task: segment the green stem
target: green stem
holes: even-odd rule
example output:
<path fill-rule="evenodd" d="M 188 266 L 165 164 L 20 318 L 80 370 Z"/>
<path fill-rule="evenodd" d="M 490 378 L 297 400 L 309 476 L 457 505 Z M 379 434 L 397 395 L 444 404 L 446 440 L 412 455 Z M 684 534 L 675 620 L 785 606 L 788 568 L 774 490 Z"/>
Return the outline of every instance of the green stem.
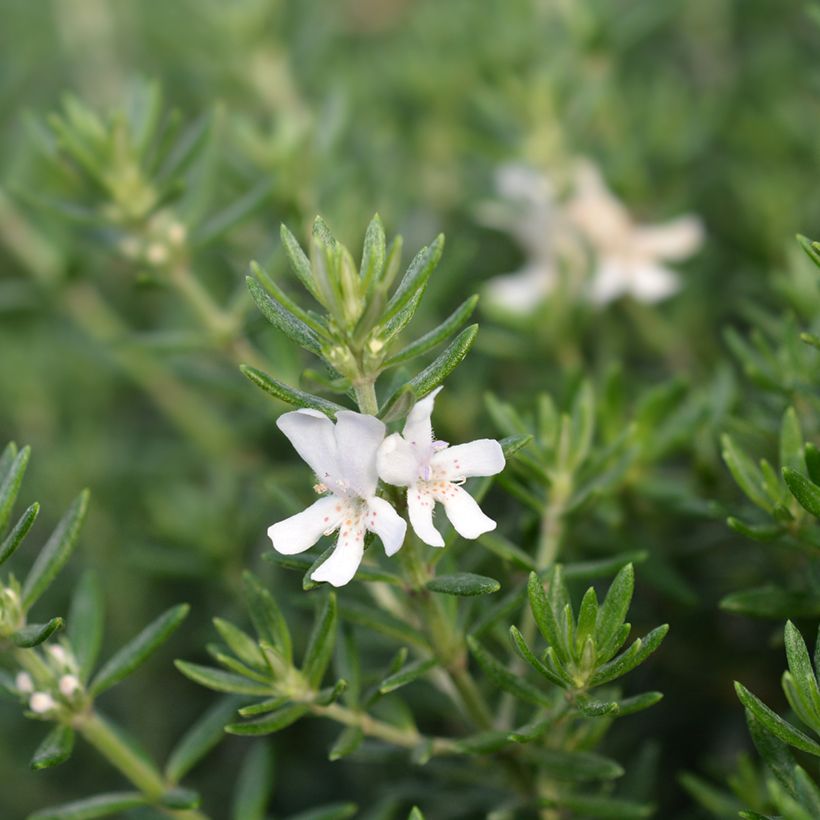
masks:
<path fill-rule="evenodd" d="M 132 748 L 110 724 L 94 710 L 76 719 L 74 727 L 109 763 L 117 769 L 152 802 L 156 802 L 171 787 L 152 763 Z M 179 811 L 167 810 L 169 816 L 183 820 L 207 820 L 207 816 L 196 810 L 183 810 Z"/>
<path fill-rule="evenodd" d="M 375 416 L 378 415 L 379 408 L 373 379 L 364 379 L 361 381 L 354 383 L 354 389 L 359 410 L 362 413 Z"/>

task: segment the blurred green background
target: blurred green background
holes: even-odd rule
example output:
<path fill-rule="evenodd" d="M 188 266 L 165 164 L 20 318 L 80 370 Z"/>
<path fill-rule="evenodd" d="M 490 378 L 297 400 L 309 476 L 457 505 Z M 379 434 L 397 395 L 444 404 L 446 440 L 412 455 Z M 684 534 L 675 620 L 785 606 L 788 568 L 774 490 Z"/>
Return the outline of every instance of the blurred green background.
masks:
<path fill-rule="evenodd" d="M 484 0 L 193 1 L 0 0 L 0 439 L 32 444 L 35 453 L 22 500 L 43 502 L 41 539 L 80 487 L 90 486 L 94 504 L 80 547 L 51 606 L 64 612 L 71 583 L 87 565 L 99 570 L 107 588 L 109 646 L 116 646 L 171 602 L 190 600 L 194 613 L 168 649 L 110 698 L 109 710 L 160 757 L 210 698 L 173 671 L 170 658 L 201 656 L 213 615 L 235 616 L 241 568 L 259 567 L 275 589 L 293 586 L 291 578 L 260 563 L 266 526 L 306 496 L 305 477 L 272 422 L 279 411 L 240 376 L 232 357 L 192 338 L 193 319 L 161 283 L 140 283 L 99 224 L 65 213 L 71 194 L 55 177 L 34 136 L 68 92 L 101 111 L 122 106 L 139 81 L 156 81 L 187 124 L 205 116 L 212 128 L 207 183 L 195 191 L 199 208 L 218 213 L 261 184 L 257 207 L 193 255 L 193 270 L 221 302 L 240 294 L 250 258 L 289 282 L 277 235 L 282 221 L 301 239 L 317 211 L 354 250 L 375 210 L 411 253 L 443 230 L 448 247 L 413 330 L 429 329 L 485 280 L 522 264 L 521 251 L 509 237 L 482 224 L 476 208 L 494 195 L 494 173 L 500 164 L 520 160 L 547 171 L 577 155 L 591 156 L 638 219 L 653 223 L 689 211 L 702 217 L 708 235 L 703 252 L 682 267 L 682 294 L 654 309 L 621 302 L 600 313 L 579 305 L 551 304 L 528 323 L 485 314 L 476 349 L 441 397 L 440 435 L 458 440 L 494 434 L 481 398 L 488 389 L 523 407 L 537 389 L 564 396 L 583 372 L 599 377 L 620 361 L 627 399 L 671 376 L 708 396 L 725 389 L 725 402 L 700 424 L 698 436 L 669 449 L 662 472 L 676 499 L 656 505 L 640 482 L 606 526 L 579 527 L 567 551 L 576 560 L 624 547 L 651 549 L 652 559 L 638 574 L 639 619 L 671 621 L 671 637 L 644 683 L 667 693 L 665 703 L 618 735 L 623 759 L 631 759 L 648 738 L 657 743 L 660 817 L 698 817 L 674 781 L 681 769 L 725 770 L 749 743 L 729 681 L 759 677 L 767 702 L 774 703 L 781 652 L 770 647 L 771 627 L 717 612 L 716 601 L 744 579 L 765 574 L 768 558 L 730 533 L 701 498 L 736 499 L 717 456 L 716 435 L 745 392 L 720 334 L 727 324 L 748 325 L 747 302 L 778 310 L 787 303 L 777 286 L 795 266 L 792 235 L 820 233 L 817 8 L 795 0 Z M 272 812 L 296 811 L 324 799 L 355 799 L 365 808 L 376 808 L 402 764 L 386 764 L 376 780 L 355 762 L 326 763 L 329 727 L 303 723 L 276 738 L 278 785 Z M 38 775 L 27 768 L 39 734 L 13 704 L 0 704 L 0 816 L 11 818 L 118 780 L 85 748 L 62 769 Z M 196 409 L 192 430 L 173 424 L 121 364 L 136 358 L 147 365 L 148 381 L 181 384 Z M 226 805 L 246 742 L 228 738 L 193 780 L 214 806 Z M 307 362 L 250 310 L 247 329 L 277 377 L 295 383 Z M 102 321 L 83 300 L 87 284 L 116 311 L 120 324 L 101 338 L 88 330 Z"/>

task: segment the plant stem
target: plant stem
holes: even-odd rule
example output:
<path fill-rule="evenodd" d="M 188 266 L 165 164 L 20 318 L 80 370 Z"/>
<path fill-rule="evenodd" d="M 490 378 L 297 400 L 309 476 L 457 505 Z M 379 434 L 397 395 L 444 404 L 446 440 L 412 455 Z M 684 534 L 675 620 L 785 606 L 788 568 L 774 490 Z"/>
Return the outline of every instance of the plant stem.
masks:
<path fill-rule="evenodd" d="M 111 725 L 98 713 L 93 710 L 75 719 L 74 727 L 110 764 L 116 768 L 150 800 L 155 803 L 173 785 L 167 783 L 155 766 L 129 745 Z M 183 820 L 207 820 L 207 816 L 196 810 L 185 810 L 175 811 L 167 808 L 166 812 L 169 816 Z"/>
<path fill-rule="evenodd" d="M 360 413 L 376 416 L 379 409 L 375 389 L 374 379 L 370 378 L 354 383 L 354 390 Z"/>

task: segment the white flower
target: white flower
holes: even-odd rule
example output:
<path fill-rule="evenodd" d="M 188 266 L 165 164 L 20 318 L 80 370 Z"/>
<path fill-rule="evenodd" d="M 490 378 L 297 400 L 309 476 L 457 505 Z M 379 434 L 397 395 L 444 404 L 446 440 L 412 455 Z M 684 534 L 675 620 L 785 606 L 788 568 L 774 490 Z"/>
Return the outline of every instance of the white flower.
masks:
<path fill-rule="evenodd" d="M 314 581 L 326 581 L 338 588 L 352 580 L 362 559 L 365 531 L 374 532 L 381 538 L 387 556 L 393 555 L 402 546 L 407 525 L 388 502 L 376 496 L 377 479 L 376 454 L 385 434 L 385 425 L 375 417 L 348 411 L 339 411 L 336 424 L 317 410 L 303 409 L 284 414 L 276 422 L 304 461 L 314 470 L 319 482 L 317 489 L 329 492 L 305 510 L 269 527 L 268 534 L 275 549 L 282 554 L 301 553 L 315 544 L 321 536 L 340 530 L 334 553 L 310 575 Z"/>
<path fill-rule="evenodd" d="M 59 680 L 58 687 L 62 695 L 68 698 L 72 697 L 81 687 L 79 680 L 75 675 L 69 674 L 62 676 Z"/>
<path fill-rule="evenodd" d="M 586 161 L 579 165 L 576 177 L 574 195 L 565 208 L 567 218 L 589 243 L 597 259 L 589 296 L 594 303 L 602 305 L 628 294 L 641 301 L 652 303 L 669 297 L 679 289 L 678 275 L 663 263 L 683 260 L 693 254 L 702 244 L 703 230 L 700 220 L 689 214 L 664 223 L 650 226 L 636 224 L 624 206 L 607 188 L 598 169 Z"/>
<path fill-rule="evenodd" d="M 497 440 L 483 439 L 451 447 L 445 442 L 434 440 L 430 421 L 435 398 L 441 387 L 417 403 L 408 415 L 402 434 L 397 433 L 387 437 L 379 450 L 378 461 L 379 475 L 386 483 L 407 487 L 407 500 L 410 523 L 420 539 L 430 546 L 444 547 L 444 540 L 433 524 L 433 511 L 436 502 L 443 504 L 447 516 L 458 533 L 463 537 L 473 539 L 496 528 L 496 523 L 484 514 L 476 502 L 460 485 L 467 477 L 496 475 L 506 466 L 503 452 Z"/>
<path fill-rule="evenodd" d="M 31 695 L 29 702 L 30 710 L 37 714 L 44 714 L 55 709 L 57 705 L 53 698 L 50 694 L 43 692 L 36 692 Z"/>
<path fill-rule="evenodd" d="M 485 288 L 489 301 L 513 313 L 530 313 L 555 287 L 558 280 L 558 269 L 556 263 L 556 236 L 559 217 L 552 185 L 546 176 L 523 164 L 512 163 L 501 166 L 496 175 L 496 189 L 504 202 L 486 204 L 480 211 L 479 216 L 484 223 L 508 232 L 518 241 L 527 258 L 526 264 L 518 271 L 497 276 L 488 281 Z"/>
<path fill-rule="evenodd" d="M 28 673 L 20 671 L 15 678 L 15 687 L 21 694 L 31 694 L 34 690 L 34 685 L 31 677 Z"/>
<path fill-rule="evenodd" d="M 69 666 L 69 658 L 64 648 L 58 644 L 49 644 L 46 648 L 52 659 L 58 667 L 65 667 Z"/>

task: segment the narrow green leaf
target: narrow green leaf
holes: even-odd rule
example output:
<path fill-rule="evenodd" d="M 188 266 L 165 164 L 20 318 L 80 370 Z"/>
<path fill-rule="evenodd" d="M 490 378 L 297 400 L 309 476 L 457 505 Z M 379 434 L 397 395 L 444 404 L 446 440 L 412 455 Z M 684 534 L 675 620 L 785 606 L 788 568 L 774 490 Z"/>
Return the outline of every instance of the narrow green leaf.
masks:
<path fill-rule="evenodd" d="M 749 457 L 735 445 L 733 441 L 727 434 L 721 437 L 723 459 L 740 488 L 755 505 L 768 512 L 772 512 L 772 503 L 764 491 L 763 487 L 764 481 L 759 469 Z"/>
<path fill-rule="evenodd" d="M 227 207 L 212 216 L 194 232 L 192 239 L 195 244 L 200 246 L 210 243 L 262 207 L 269 198 L 271 193 L 272 185 L 270 178 L 263 178 L 243 195 L 234 201 Z"/>
<path fill-rule="evenodd" d="M 727 525 L 736 532 L 750 539 L 765 542 L 771 541 L 783 534 L 784 530 L 783 525 L 773 524 L 749 524 L 733 516 L 729 516 L 726 521 Z"/>
<path fill-rule="evenodd" d="M 38 516 L 40 506 L 36 501 L 26 510 L 12 529 L 0 544 L 0 565 L 10 559 L 20 545 Z"/>
<path fill-rule="evenodd" d="M 22 594 L 24 608 L 28 610 L 51 583 L 69 558 L 76 544 L 80 529 L 86 513 L 90 493 L 85 489 L 71 505 L 42 549 L 30 570 L 23 585 Z"/>
<path fill-rule="evenodd" d="M 358 811 L 358 805 L 351 803 L 343 803 L 339 802 L 312 809 L 295 815 L 291 815 L 285 820 L 346 820 L 355 816 Z"/>
<path fill-rule="evenodd" d="M 30 624 L 21 628 L 11 635 L 12 639 L 16 646 L 23 648 L 31 648 L 40 644 L 46 640 L 55 632 L 63 627 L 65 621 L 60 617 L 54 617 L 45 624 Z"/>
<path fill-rule="evenodd" d="M 797 234 L 796 238 L 801 247 L 811 260 L 820 268 L 820 248 L 817 243 L 800 234 Z"/>
<path fill-rule="evenodd" d="M 795 783 L 795 788 L 797 796 L 801 803 L 807 810 L 807 816 L 815 818 L 820 817 L 820 788 L 818 788 L 803 768 L 796 766 L 793 771 Z"/>
<path fill-rule="evenodd" d="M 290 634 L 285 618 L 275 600 L 250 571 L 245 571 L 242 576 L 244 598 L 251 620 L 260 639 L 274 646 L 289 663 L 292 659 L 292 646 Z"/>
<path fill-rule="evenodd" d="M 266 662 L 257 642 L 241 629 L 221 618 L 214 618 L 213 622 L 220 635 L 227 645 L 240 661 L 252 668 L 265 668 Z"/>
<path fill-rule="evenodd" d="M 4 533 L 10 519 L 15 501 L 19 492 L 30 457 L 31 451 L 30 447 L 26 446 L 15 455 L 10 465 L 4 473 L 0 472 L 0 534 Z M 9 461 L 9 455 L 15 452 L 13 445 L 9 445 L 4 452 L 4 461 Z"/>
<path fill-rule="evenodd" d="M 494 532 L 489 532 L 479 537 L 478 542 L 480 544 L 503 560 L 509 562 L 518 568 L 531 571 L 535 568 L 534 562 L 533 558 L 506 538 Z"/>
<path fill-rule="evenodd" d="M 347 621 L 386 636 L 398 642 L 407 644 L 423 650 L 429 650 L 428 642 L 423 634 L 399 619 L 380 610 L 374 609 L 365 604 L 352 600 L 346 600 L 340 615 Z"/>
<path fill-rule="evenodd" d="M 796 692 L 806 713 L 813 718 L 807 723 L 816 731 L 820 732 L 820 694 L 811 659 L 806 645 L 801 634 L 790 620 L 786 622 L 784 638 L 787 659 Z"/>
<path fill-rule="evenodd" d="M 285 225 L 281 225 L 280 234 L 283 246 L 293 271 L 307 290 L 322 304 L 321 297 L 313 277 L 311 263 L 298 242 Z"/>
<path fill-rule="evenodd" d="M 413 389 L 410 385 L 405 385 L 401 388 L 392 394 L 388 400 L 381 406 L 379 413 L 379 417 L 386 424 L 402 419 L 408 414 L 416 402 L 416 396 Z"/>
<path fill-rule="evenodd" d="M 793 469 L 786 467 L 781 471 L 789 489 L 800 504 L 803 507 L 816 517 L 820 518 L 820 487 L 804 476 Z"/>
<path fill-rule="evenodd" d="M 83 682 L 87 681 L 96 663 L 103 638 L 104 618 L 104 608 L 102 588 L 95 573 L 87 571 L 81 578 L 74 591 L 68 617 L 67 637 L 79 666 L 80 677 Z"/>
<path fill-rule="evenodd" d="M 507 436 L 499 441 L 499 443 L 506 458 L 510 458 L 534 440 L 532 434 L 516 434 Z"/>
<path fill-rule="evenodd" d="M 264 289 L 255 278 L 248 276 L 246 280 L 247 286 L 256 305 L 265 318 L 292 341 L 304 348 L 317 355 L 321 355 L 322 343 L 314 330 L 281 303 L 286 299 L 283 294 L 274 292 L 273 296 Z M 258 269 L 254 270 L 255 263 L 251 263 L 252 270 L 259 276 Z"/>
<path fill-rule="evenodd" d="M 595 634 L 597 618 L 599 610 L 597 595 L 593 587 L 589 587 L 583 597 L 579 610 L 576 637 L 576 642 L 577 650 L 580 652 L 587 639 Z"/>
<path fill-rule="evenodd" d="M 224 738 L 224 726 L 236 713 L 242 699 L 235 697 L 227 697 L 220 700 L 205 712 L 184 734 L 171 753 L 165 766 L 165 776 L 170 783 L 177 783 L 213 748 Z"/>
<path fill-rule="evenodd" d="M 510 626 L 510 634 L 514 648 L 521 658 L 531 665 L 535 670 L 548 679 L 551 683 L 564 689 L 571 684 L 571 680 L 565 680 L 535 656 L 521 633 L 515 626 Z"/>
<path fill-rule="evenodd" d="M 307 647 L 303 663 L 303 673 L 308 682 L 314 687 L 319 686 L 323 678 L 328 665 L 332 657 L 336 634 L 337 617 L 336 594 L 331 591 L 327 595 L 322 609 L 317 619 Z"/>
<path fill-rule="evenodd" d="M 177 786 L 169 789 L 160 797 L 158 803 L 164 808 L 178 810 L 197 809 L 201 802 L 201 798 L 198 792 L 194 790 Z"/>
<path fill-rule="evenodd" d="M 345 408 L 335 403 L 292 387 L 274 379 L 262 371 L 248 365 L 241 365 L 240 370 L 247 378 L 265 392 L 284 402 L 300 408 L 309 408 L 320 411 L 334 419 L 337 412 Z"/>
<path fill-rule="evenodd" d="M 601 820 L 641 820 L 652 817 L 654 810 L 653 806 L 613 797 L 603 797 L 566 794 L 556 798 L 546 798 L 539 801 L 539 805 L 548 808 L 568 809 L 575 816 L 587 818 L 601 818 Z"/>
<path fill-rule="evenodd" d="M 806 443 L 804 449 L 804 457 L 809 478 L 816 484 L 820 483 L 820 449 L 811 443 Z"/>
<path fill-rule="evenodd" d="M 443 352 L 426 368 L 408 382 L 418 399 L 423 398 L 434 389 L 443 383 L 467 355 L 475 340 L 479 325 L 473 324 L 464 329 Z"/>
<path fill-rule="evenodd" d="M 608 758 L 591 752 L 579 751 L 567 751 L 555 749 L 538 749 L 533 753 L 540 769 L 544 770 L 549 776 L 558 780 L 573 782 L 586 782 L 598 780 L 611 780 L 621 777 L 624 773 L 624 769 L 616 762 Z"/>
<path fill-rule="evenodd" d="M 94 820 L 120 814 L 126 811 L 148 805 L 149 801 L 140 792 L 111 792 L 63 804 L 35 812 L 29 816 L 28 820 Z"/>
<path fill-rule="evenodd" d="M 802 732 L 783 719 L 761 701 L 741 684 L 735 681 L 735 689 L 738 697 L 744 706 L 764 728 L 782 741 L 800 750 L 820 757 L 820 745 Z"/>
<path fill-rule="evenodd" d="M 364 739 L 364 734 L 361 728 L 357 726 L 349 726 L 344 729 L 334 743 L 329 752 L 329 761 L 335 761 L 341 759 L 355 752 L 361 745 Z"/>
<path fill-rule="evenodd" d="M 365 234 L 360 271 L 360 277 L 362 281 L 362 289 L 364 293 L 368 293 L 372 287 L 380 278 L 384 267 L 386 255 L 386 242 L 384 228 L 380 216 L 375 214 L 368 226 Z"/>
<path fill-rule="evenodd" d="M 499 662 L 472 636 L 467 636 L 467 640 L 470 650 L 487 675 L 497 686 L 514 695 L 521 700 L 541 706 L 549 707 L 553 705 L 552 698 L 522 678 L 515 675 Z"/>
<path fill-rule="evenodd" d="M 404 667 L 397 672 L 389 676 L 382 681 L 379 686 L 379 692 L 382 694 L 387 694 L 409 684 L 423 676 L 430 670 L 437 666 L 437 661 L 433 658 L 429 658 L 416 661 Z"/>
<path fill-rule="evenodd" d="M 765 763 L 778 780 L 786 787 L 789 793 L 793 793 L 793 774 L 795 762 L 788 746 L 782 739 L 773 733 L 758 719 L 753 711 L 747 708 L 745 711 L 747 723 L 754 744 L 758 752 Z"/>
<path fill-rule="evenodd" d="M 410 264 L 405 274 L 388 303 L 382 317 L 382 325 L 388 324 L 413 298 L 418 296 L 425 289 L 430 276 L 440 260 L 444 246 L 444 236 L 440 233 L 430 246 L 422 248 Z"/>
<path fill-rule="evenodd" d="M 407 820 L 426 820 L 423 814 L 418 807 L 414 806 L 408 816 Z"/>
<path fill-rule="evenodd" d="M 265 717 L 252 721 L 230 724 L 225 727 L 225 731 L 231 734 L 247 736 L 260 736 L 274 733 L 291 725 L 309 712 L 309 708 L 302 704 L 290 704 Z"/>
<path fill-rule="evenodd" d="M 561 640 L 557 621 L 551 605 L 541 581 L 536 573 L 532 572 L 529 577 L 528 586 L 528 592 L 531 610 L 539 630 L 549 646 L 553 647 L 561 661 L 565 663 L 569 660 L 569 656 Z"/>
<path fill-rule="evenodd" d="M 289 699 L 286 695 L 282 695 L 260 701 L 237 709 L 239 715 L 243 717 L 251 717 L 266 713 L 275 711 L 287 703 Z"/>
<path fill-rule="evenodd" d="M 176 659 L 175 665 L 180 672 L 191 680 L 200 685 L 215 691 L 232 694 L 253 695 L 271 695 L 271 690 L 270 686 L 255 682 L 235 674 L 211 667 L 204 666 Z"/>
<path fill-rule="evenodd" d="M 804 455 L 804 445 L 801 427 L 794 407 L 790 406 L 785 411 L 782 420 L 780 438 L 780 464 L 781 468 L 787 467 L 798 472 L 805 472 L 806 466 Z"/>
<path fill-rule="evenodd" d="M 636 667 L 652 654 L 659 646 L 668 632 L 668 625 L 663 625 L 653 630 L 642 639 L 638 639 L 623 653 L 611 661 L 600 667 L 591 677 L 589 681 L 589 686 L 597 686 L 616 679 L 622 676 Z"/>
<path fill-rule="evenodd" d="M 616 575 L 598 612 L 595 633 L 596 643 L 602 655 L 606 655 L 621 626 L 625 621 L 634 591 L 634 569 L 632 564 L 627 564 Z"/>
<path fill-rule="evenodd" d="M 789 591 L 771 585 L 750 589 L 728 595 L 720 601 L 720 608 L 732 612 L 740 613 L 756 617 L 781 619 L 790 617 L 797 618 L 820 617 L 820 600 L 816 594 L 798 591 Z"/>
<path fill-rule="evenodd" d="M 478 295 L 473 295 L 466 300 L 446 319 L 439 325 L 402 350 L 387 359 L 384 364 L 385 369 L 407 362 L 416 357 L 427 353 L 443 342 L 464 325 L 473 313 L 479 299 Z"/>
<path fill-rule="evenodd" d="M 170 638 L 188 614 L 190 607 L 186 604 L 180 604 L 169 609 L 143 629 L 139 634 L 120 649 L 98 672 L 91 683 L 89 691 L 93 696 L 97 696 L 131 674 L 141 665 L 163 644 Z"/>
<path fill-rule="evenodd" d="M 73 749 L 74 739 L 74 730 L 69 726 L 58 724 L 51 730 L 38 747 L 31 760 L 31 767 L 36 770 L 50 768 L 66 761 L 70 756 Z"/>
<path fill-rule="evenodd" d="M 234 820 L 265 820 L 267 807 L 273 791 L 273 767 L 274 763 L 272 750 L 266 742 L 257 742 L 246 755 L 239 773 L 232 808 L 232 816 Z"/>
<path fill-rule="evenodd" d="M 439 576 L 427 582 L 426 587 L 429 591 L 433 592 L 465 597 L 483 595 L 496 592 L 501 588 L 500 582 L 495 579 L 471 573 L 463 572 Z"/>

